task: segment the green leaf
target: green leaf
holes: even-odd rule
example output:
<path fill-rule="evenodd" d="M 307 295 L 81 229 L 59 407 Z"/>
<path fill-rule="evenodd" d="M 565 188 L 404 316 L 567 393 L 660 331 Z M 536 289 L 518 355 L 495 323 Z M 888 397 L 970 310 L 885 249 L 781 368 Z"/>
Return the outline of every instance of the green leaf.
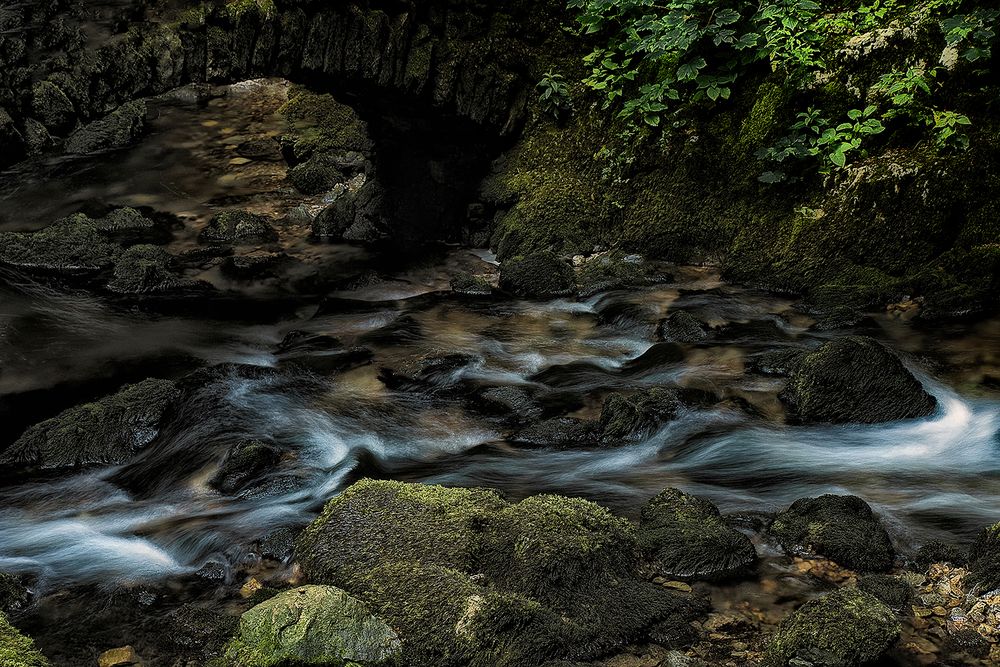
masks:
<path fill-rule="evenodd" d="M 843 168 L 846 164 L 846 155 L 842 152 L 837 152 L 830 154 L 829 158 L 831 162 L 837 166 Z"/>

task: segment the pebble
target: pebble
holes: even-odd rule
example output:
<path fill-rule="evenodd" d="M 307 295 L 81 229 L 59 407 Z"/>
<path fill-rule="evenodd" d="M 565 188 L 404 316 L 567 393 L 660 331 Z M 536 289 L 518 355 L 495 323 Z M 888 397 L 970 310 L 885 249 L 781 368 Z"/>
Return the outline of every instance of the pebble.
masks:
<path fill-rule="evenodd" d="M 98 657 L 98 667 L 124 667 L 143 664 L 141 659 L 131 645 L 124 647 L 116 648 L 106 651 Z"/>

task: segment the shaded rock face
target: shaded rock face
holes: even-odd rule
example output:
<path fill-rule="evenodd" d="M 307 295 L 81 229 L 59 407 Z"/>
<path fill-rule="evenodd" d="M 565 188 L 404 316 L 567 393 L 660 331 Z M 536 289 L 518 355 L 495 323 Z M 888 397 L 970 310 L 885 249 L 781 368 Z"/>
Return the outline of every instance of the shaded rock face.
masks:
<path fill-rule="evenodd" d="M 895 551 L 886 531 L 865 501 L 855 496 L 824 495 L 816 498 L 807 498 L 798 500 L 776 516 L 769 529 L 780 541 L 785 550 L 793 551 L 805 547 L 850 569 L 863 572 L 883 572 L 891 569 L 895 556 Z"/>
<path fill-rule="evenodd" d="M 805 423 L 875 423 L 929 416 L 935 411 L 936 400 L 925 391 L 919 382 L 893 353 L 872 338 L 851 336 L 829 342 L 816 351 L 801 358 L 781 397 L 786 402 L 793 420 Z"/>
<path fill-rule="evenodd" d="M 283 592 L 245 612 L 241 617 L 237 635 L 227 647 L 226 656 L 231 663 L 247 667 L 279 667 L 290 664 L 318 664 L 339 665 L 347 663 L 359 663 L 373 667 L 396 664 L 401 652 L 401 640 L 385 622 L 371 614 L 363 603 L 336 587 L 310 585 Z"/>
<path fill-rule="evenodd" d="M 398 631 L 403 642 L 403 663 L 410 665 L 497 665 L 527 667 L 555 659 L 591 660 L 648 634 L 655 626 L 663 637 L 684 637 L 689 621 L 703 609 L 700 601 L 646 582 L 637 576 L 638 552 L 634 526 L 590 502 L 556 496 L 535 496 L 511 505 L 493 492 L 366 480 L 358 483 L 329 503 L 321 516 L 300 536 L 296 546 L 297 559 L 311 581 L 339 586 L 368 603 L 371 609 Z"/>
<path fill-rule="evenodd" d="M 645 556 L 657 574 L 665 577 L 689 579 L 724 579 L 747 573 L 755 564 L 757 557 L 756 550 L 748 537 L 725 523 L 716 507 L 710 501 L 692 496 L 672 488 L 668 488 L 649 501 L 642 509 L 639 533 L 639 543 Z"/>
<path fill-rule="evenodd" d="M 150 379 L 123 388 L 117 393 L 94 402 L 71 408 L 50 419 L 31 427 L 7 450 L 0 457 L 0 464 L 13 465 L 32 465 L 44 468 L 58 468 L 94 464 L 123 463 L 137 449 L 148 445 L 158 434 L 164 415 L 180 394 L 172 381 Z"/>
<path fill-rule="evenodd" d="M 889 650 L 898 638 L 901 629 L 894 613 L 875 597 L 856 589 L 845 588 L 807 603 L 783 621 L 767 650 L 763 664 L 769 667 L 783 667 L 787 665 L 813 665 L 817 667 L 857 667 L 873 663 Z"/>

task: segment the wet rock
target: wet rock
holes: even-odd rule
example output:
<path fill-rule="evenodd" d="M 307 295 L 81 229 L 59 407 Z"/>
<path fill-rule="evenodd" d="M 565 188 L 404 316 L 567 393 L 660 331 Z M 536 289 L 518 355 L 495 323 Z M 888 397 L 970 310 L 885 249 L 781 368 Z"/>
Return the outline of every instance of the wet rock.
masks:
<path fill-rule="evenodd" d="M 363 335 L 360 340 L 363 344 L 388 345 L 405 345 L 418 342 L 424 338 L 424 328 L 416 318 L 408 314 L 399 316 L 387 325 Z"/>
<path fill-rule="evenodd" d="M 380 368 L 378 378 L 387 388 L 395 390 L 434 390 L 452 388 L 459 382 L 463 369 L 482 361 L 478 356 L 462 353 L 445 354 L 429 353 L 406 361 L 397 368 Z"/>
<path fill-rule="evenodd" d="M 0 613 L 11 613 L 20 611 L 26 608 L 30 601 L 30 593 L 28 589 L 19 578 L 13 575 L 5 573 L 0 573 Z"/>
<path fill-rule="evenodd" d="M 597 312 L 597 324 L 601 326 L 607 326 L 625 330 L 643 330 L 651 332 L 653 328 L 652 322 L 655 318 L 655 310 L 648 305 L 639 303 L 613 302 L 611 304 L 601 307 Z"/>
<path fill-rule="evenodd" d="M 492 387 L 479 392 L 472 400 L 476 407 L 489 414 L 499 415 L 508 417 L 519 423 L 533 422 L 541 417 L 543 413 L 543 408 L 528 391 L 520 387 L 510 386 Z"/>
<path fill-rule="evenodd" d="M 991 649 L 991 644 L 973 628 L 965 628 L 948 635 L 942 647 L 943 654 L 951 658 L 969 657 L 977 659 L 984 659 L 989 656 Z"/>
<path fill-rule="evenodd" d="M 683 626 L 704 607 L 688 596 L 647 583 L 638 576 L 634 527 L 591 502 L 555 496 L 536 496 L 511 505 L 490 491 L 364 480 L 329 502 L 322 515 L 301 535 L 296 547 L 297 559 L 311 580 L 338 586 L 370 602 L 373 611 L 398 630 L 403 641 L 405 665 L 531 667 L 556 658 L 593 659 L 642 636 L 645 630 L 665 620 Z"/>
<path fill-rule="evenodd" d="M 129 248 L 117 255 L 114 261 L 114 270 L 112 279 L 108 282 L 108 289 L 119 294 L 154 294 L 205 286 L 194 281 L 182 278 L 176 271 L 174 258 L 161 248 L 151 245 L 137 245 Z"/>
<path fill-rule="evenodd" d="M 251 244 L 272 242 L 277 240 L 277 235 L 267 217 L 246 211 L 237 210 L 223 212 L 215 215 L 199 235 L 199 241 L 203 243 L 218 243 Z"/>
<path fill-rule="evenodd" d="M 46 151 L 53 147 L 56 143 L 55 139 L 49 132 L 43 124 L 37 120 L 29 117 L 24 120 L 24 142 L 28 155 L 37 155 Z"/>
<path fill-rule="evenodd" d="M 129 667 L 135 665 L 141 665 L 144 663 L 131 645 L 119 648 L 111 649 L 102 653 L 98 658 L 98 667 Z"/>
<path fill-rule="evenodd" d="M 269 533 L 259 540 L 258 546 L 258 550 L 261 557 L 282 562 L 291 557 L 294 550 L 294 546 L 297 535 L 300 531 L 290 528 L 279 528 Z"/>
<path fill-rule="evenodd" d="M 265 278 L 273 274 L 275 268 L 281 265 L 288 257 L 286 253 L 255 252 L 246 254 L 235 255 L 225 259 L 222 266 L 223 271 L 229 276 L 242 280 L 248 280 Z"/>
<path fill-rule="evenodd" d="M 807 352 L 800 349 L 791 348 L 787 349 L 771 350 L 751 356 L 747 359 L 746 368 L 747 372 L 768 376 L 783 377 L 789 377 L 796 371 Z"/>
<path fill-rule="evenodd" d="M 5 614 L 0 613 L 0 665 L 7 667 L 48 667 L 50 663 L 35 646 L 33 641 L 22 634 L 10 624 Z"/>
<path fill-rule="evenodd" d="M 247 159 L 263 161 L 280 161 L 282 158 L 280 145 L 276 140 L 269 138 L 262 138 L 258 139 L 250 139 L 238 145 L 236 149 L 236 154 Z"/>
<path fill-rule="evenodd" d="M 72 127 L 76 116 L 74 106 L 62 89 L 50 81 L 39 81 L 32 87 L 30 104 L 32 116 L 36 118 L 53 134 L 60 135 Z"/>
<path fill-rule="evenodd" d="M 115 237 L 125 234 L 133 236 L 149 233 L 157 227 L 157 223 L 134 208 L 126 207 L 114 209 L 101 218 L 93 220 L 94 227 L 103 234 Z"/>
<path fill-rule="evenodd" d="M 234 494 L 254 480 L 261 474 L 273 468 L 278 462 L 280 458 L 280 452 L 268 444 L 258 440 L 245 440 L 236 444 L 230 449 L 218 471 L 208 483 L 211 487 L 225 494 Z"/>
<path fill-rule="evenodd" d="M 123 387 L 119 392 L 96 401 L 68 409 L 55 417 L 30 427 L 0 458 L 0 464 L 22 464 L 51 468 L 97 464 L 121 463 L 127 460 L 135 450 L 146 446 L 158 435 L 164 415 L 180 393 L 169 380 L 150 379 L 139 383 Z"/>
<path fill-rule="evenodd" d="M 510 438 L 515 443 L 539 447 L 549 447 L 561 449 L 594 447 L 600 443 L 600 431 L 599 424 L 595 421 L 564 417 L 560 417 L 542 421 L 518 432 Z"/>
<path fill-rule="evenodd" d="M 705 324 L 686 311 L 675 311 L 666 318 L 660 321 L 657 328 L 657 338 L 662 341 L 693 344 L 703 342 L 709 339 L 711 334 Z"/>
<path fill-rule="evenodd" d="M 397 664 L 403 646 L 396 633 L 383 621 L 373 615 L 363 603 L 340 589 L 330 586 L 309 585 L 283 592 L 245 612 L 240 619 L 238 632 L 226 649 L 226 660 L 244 667 L 282 667 L 289 664 L 332 664 L 359 663 L 373 667 Z"/>
<path fill-rule="evenodd" d="M 600 416 L 601 440 L 607 443 L 641 440 L 649 436 L 661 425 L 676 418 L 680 404 L 676 390 L 663 388 L 651 388 L 632 394 L 617 393 L 609 395 L 605 400 Z"/>
<path fill-rule="evenodd" d="M 70 276 L 98 272 L 110 266 L 117 248 L 106 240 L 91 220 L 85 216 L 77 215 L 60 221 L 36 232 L 0 232 L 0 263 L 25 271 L 51 273 Z"/>
<path fill-rule="evenodd" d="M 147 109 L 144 101 L 138 100 L 123 105 L 103 118 L 92 122 L 78 129 L 69 136 L 64 147 L 66 152 L 72 154 L 83 154 L 125 147 L 135 142 L 143 132 L 145 128 Z"/>
<path fill-rule="evenodd" d="M 652 371 L 660 371 L 663 367 L 674 365 L 686 359 L 686 353 L 680 344 L 672 342 L 661 342 L 653 345 L 638 357 L 625 363 L 622 368 L 623 373 L 630 376 L 642 375 Z"/>
<path fill-rule="evenodd" d="M 983 591 L 991 591 L 995 589 L 1000 589 L 1000 522 L 980 531 L 969 552 L 969 582 L 976 585 Z"/>
<path fill-rule="evenodd" d="M 767 648 L 763 664 L 769 667 L 808 665 L 819 667 L 858 667 L 875 662 L 893 646 L 900 634 L 900 626 L 893 612 L 876 598 L 859 590 L 846 588 L 806 603 L 784 620 Z"/>
<path fill-rule="evenodd" d="M 858 588 L 874 596 L 891 608 L 897 610 L 904 609 L 910 602 L 914 592 L 908 583 L 897 577 L 881 574 L 871 574 L 860 577 L 858 581 Z"/>
<path fill-rule="evenodd" d="M 587 296 L 610 290 L 639 287 L 652 284 L 672 281 L 673 277 L 668 273 L 659 269 L 638 255 L 628 255 L 620 251 L 611 251 L 594 255 L 588 258 L 581 258 L 577 272 L 577 279 L 580 295 Z M 573 264 L 577 264 L 576 257 Z"/>
<path fill-rule="evenodd" d="M 573 291 L 575 277 L 572 267 L 554 253 L 542 252 L 507 260 L 501 265 L 499 282 L 500 288 L 516 296 L 534 298 L 549 298 L 568 295 Z"/>
<path fill-rule="evenodd" d="M 790 507 L 777 515 L 769 528 L 770 532 L 778 538 L 785 549 L 791 552 L 804 547 L 845 567 L 862 572 L 884 572 L 890 569 L 895 557 L 895 551 L 887 533 L 867 503 L 859 497 L 851 496 L 824 495 L 816 498 L 806 498 L 795 501 Z"/>
<path fill-rule="evenodd" d="M 958 566 L 964 566 L 968 560 L 968 555 L 961 549 L 956 546 L 937 541 L 931 541 L 919 548 L 915 558 L 917 565 L 925 570 L 931 565 L 935 563 L 946 563 Z"/>
<path fill-rule="evenodd" d="M 342 241 L 346 232 L 354 225 L 356 209 L 354 199 L 351 194 L 345 192 L 320 212 L 312 222 L 312 235 L 317 238 L 332 241 Z"/>
<path fill-rule="evenodd" d="M 925 391 L 919 382 L 893 353 L 872 338 L 853 336 L 831 341 L 802 359 L 780 397 L 788 404 L 791 419 L 804 423 L 875 423 L 928 416 L 934 412 L 937 401 Z"/>
<path fill-rule="evenodd" d="M 639 531 L 639 543 L 644 555 L 657 575 L 671 578 L 709 580 L 725 579 L 745 574 L 753 568 L 757 558 L 756 550 L 747 536 L 726 524 L 714 504 L 707 500 L 686 494 L 676 489 L 668 488 L 649 501 L 642 509 Z"/>
<path fill-rule="evenodd" d="M 492 285 L 484 278 L 467 274 L 464 274 L 453 277 L 450 281 L 450 287 L 453 292 L 467 296 L 488 296 L 492 294 Z"/>
<path fill-rule="evenodd" d="M 192 604 L 188 602 L 172 612 L 166 618 L 157 622 L 157 630 L 164 633 L 170 643 L 182 649 L 187 653 L 192 653 L 203 657 L 202 664 L 207 663 L 209 659 L 220 656 L 224 645 L 233 635 L 238 621 L 235 617 Z"/>
<path fill-rule="evenodd" d="M 311 195 L 319 194 L 328 191 L 335 185 L 345 180 L 344 174 L 340 170 L 332 156 L 325 154 L 315 154 L 306 161 L 288 170 L 288 178 L 294 187 L 304 194 Z"/>

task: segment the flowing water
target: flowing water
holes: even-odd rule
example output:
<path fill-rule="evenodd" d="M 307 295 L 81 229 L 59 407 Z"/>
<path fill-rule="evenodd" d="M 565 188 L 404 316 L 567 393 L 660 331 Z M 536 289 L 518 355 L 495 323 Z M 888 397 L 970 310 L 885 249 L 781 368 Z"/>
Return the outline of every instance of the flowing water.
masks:
<path fill-rule="evenodd" d="M 182 312 L 135 307 L 19 279 L 0 290 L 0 447 L 11 443 L 27 425 L 145 376 L 174 377 L 212 366 L 162 436 L 124 465 L 4 481 L 0 489 L 0 571 L 31 573 L 42 596 L 79 586 L 101 590 L 183 579 L 214 562 L 231 574 L 255 558 L 253 543 L 278 528 L 307 524 L 326 500 L 363 475 L 501 490 L 514 499 L 543 491 L 586 497 L 630 516 L 651 496 L 670 485 L 707 496 L 727 512 L 777 510 L 804 496 L 840 492 L 863 496 L 881 514 L 899 547 L 908 551 L 933 538 L 965 543 L 979 527 L 1000 519 L 1000 321 L 922 328 L 886 313 L 875 314 L 860 329 L 898 350 L 940 405 L 929 418 L 882 425 L 788 426 L 777 396 L 784 381 L 745 373 L 746 358 L 767 349 L 819 346 L 826 338 L 790 299 L 723 284 L 712 268 L 678 267 L 675 282 L 637 290 L 607 292 L 583 300 L 497 301 L 450 295 L 447 281 L 460 270 L 492 275 L 496 266 L 488 252 L 442 247 L 428 259 L 405 261 L 346 246 L 310 244 L 295 208 L 318 209 L 323 198 L 304 199 L 283 183 L 283 165 L 232 160 L 232 149 L 247 137 L 272 137 L 281 130 L 276 110 L 287 89 L 282 82 L 256 82 L 207 95 L 177 94 L 159 103 L 150 136 L 131 150 L 85 159 L 40 163 L 6 176 L 0 194 L 3 230 L 36 229 L 64 215 L 95 205 L 151 206 L 183 221 L 169 248 L 177 252 L 194 246 L 196 233 L 215 210 L 235 205 L 282 217 L 279 245 L 301 261 L 295 279 L 260 284 L 229 280 L 210 264 L 197 276 L 226 291 L 225 308 Z M 479 387 L 514 386 L 545 392 L 547 410 L 584 418 L 596 417 L 609 391 L 657 385 L 678 386 L 706 399 L 641 442 L 610 449 L 550 449 L 517 444 L 507 423 L 480 411 L 469 398 Z M 271 441 L 284 453 L 262 484 L 228 497 L 207 485 L 232 443 L 245 437 Z M 717 335 L 704 344 L 681 346 L 654 343 L 657 320 L 680 308 L 717 327 Z M 426 384 L 390 389 L 380 379 L 381 369 L 401 369 L 415 359 L 459 354 Z M 303 347 L 292 353 L 280 343 L 292 331 L 337 338 L 339 345 Z M 351 289 L 297 290 L 319 272 L 328 286 L 343 278 Z M 341 363 L 346 350 L 368 348 L 354 363 Z M 40 620 L 35 634 L 52 632 Z"/>

